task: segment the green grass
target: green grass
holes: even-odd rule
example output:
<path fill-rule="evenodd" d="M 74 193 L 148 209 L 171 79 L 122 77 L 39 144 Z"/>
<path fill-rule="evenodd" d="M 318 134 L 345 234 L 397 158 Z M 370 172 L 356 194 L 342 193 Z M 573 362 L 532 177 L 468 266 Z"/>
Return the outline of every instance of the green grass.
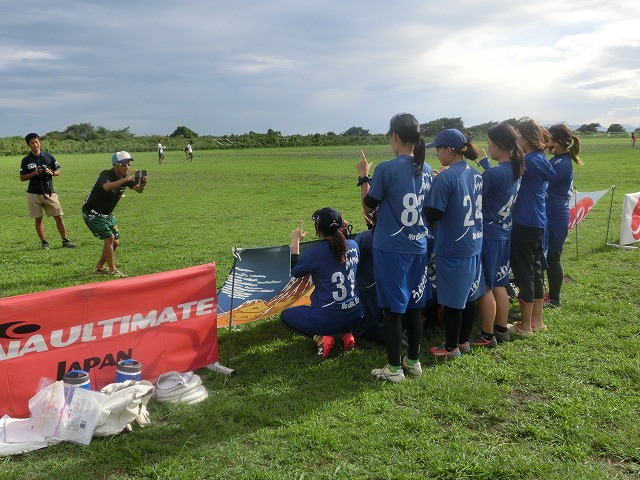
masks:
<path fill-rule="evenodd" d="M 230 378 L 205 370 L 198 371 L 211 396 L 198 406 L 150 404 L 151 426 L 111 438 L 94 440 L 87 448 L 67 443 L 28 454 L 0 459 L 0 479 L 72 478 L 77 479 L 379 479 L 450 478 L 473 479 L 636 479 L 640 474 L 640 287 L 640 252 L 604 246 L 611 198 L 607 194 L 579 226 L 579 242 L 571 231 L 563 256 L 567 280 L 563 289 L 564 307 L 544 312 L 549 331 L 487 351 L 478 351 L 453 361 L 435 361 L 423 350 L 424 375 L 395 386 L 374 381 L 368 372 L 384 363 L 384 350 L 368 344 L 321 362 L 314 357 L 310 341 L 286 332 L 275 318 L 247 324 L 230 333 L 220 330 L 220 358 L 237 372 Z M 122 231 L 122 245 L 117 255 L 118 265 L 132 276 L 216 261 L 220 286 L 231 267 L 231 248 L 288 244 L 290 231 L 317 208 L 328 205 L 341 209 L 357 229 L 362 228 L 357 181 L 358 149 L 337 147 L 199 152 L 193 164 L 185 164 L 180 153 L 169 154 L 165 165 L 158 166 L 154 152 L 136 155 L 135 167 L 148 169 L 151 181 L 144 195 L 128 192 L 116 209 Z M 80 206 L 100 169 L 109 167 L 110 155 L 59 156 L 64 173 L 55 179 L 70 235 L 79 247 L 73 250 L 61 249 L 52 219 L 45 220 L 51 251 L 41 252 L 31 219 L 26 218 L 25 183 L 18 182 L 19 157 L 0 157 L 0 295 L 7 296 L 103 280 L 90 274 L 101 244 L 90 235 L 79 214 Z M 618 241 L 622 194 L 638 191 L 640 151 L 631 151 L 627 139 L 585 139 L 581 152 L 586 165 L 574 169 L 579 191 L 601 190 L 615 184 L 609 240 Z M 365 148 L 374 165 L 392 156 L 386 145 Z M 425 348 L 440 341 L 443 331 L 432 325 L 425 331 Z"/>

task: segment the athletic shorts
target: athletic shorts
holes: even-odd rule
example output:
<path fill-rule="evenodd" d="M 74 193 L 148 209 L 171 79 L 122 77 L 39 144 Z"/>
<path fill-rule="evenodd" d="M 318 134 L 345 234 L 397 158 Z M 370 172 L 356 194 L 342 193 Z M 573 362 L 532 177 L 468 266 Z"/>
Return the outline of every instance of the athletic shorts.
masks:
<path fill-rule="evenodd" d="M 387 308 L 394 313 L 405 313 L 407 309 L 422 309 L 431 296 L 431 289 L 427 273 L 427 259 L 426 254 L 402 254 L 389 252 L 374 248 L 373 253 L 374 260 L 373 262 L 379 308 Z"/>
<path fill-rule="evenodd" d="M 505 287 L 509 284 L 510 264 L 510 240 L 488 239 L 483 237 L 482 260 L 482 266 L 485 283 L 488 289 L 492 289 L 496 287 Z"/>
<path fill-rule="evenodd" d="M 359 303 L 357 306 L 346 311 L 339 311 L 305 305 L 290 307 L 282 311 L 281 316 L 281 321 L 288 330 L 310 337 L 317 335 L 334 335 L 349 332 L 359 324 L 363 316 L 362 308 Z"/>
<path fill-rule="evenodd" d="M 476 300 L 485 293 L 485 281 L 482 272 L 481 254 L 472 257 L 464 258 L 455 258 L 439 256 L 435 258 L 436 267 L 437 291 L 438 303 L 445 306 L 456 309 L 464 309 L 467 302 Z"/>
<path fill-rule="evenodd" d="M 105 215 L 88 213 L 82 212 L 83 218 L 86 224 L 95 237 L 97 237 L 103 240 L 112 237 L 116 239 L 120 238 L 117 222 L 117 218 L 113 214 L 109 215 Z"/>
<path fill-rule="evenodd" d="M 43 208 L 47 216 L 59 216 L 64 215 L 56 193 L 52 193 L 51 195 L 47 195 L 27 193 L 27 200 L 28 210 L 30 218 L 38 218 L 43 216 Z"/>

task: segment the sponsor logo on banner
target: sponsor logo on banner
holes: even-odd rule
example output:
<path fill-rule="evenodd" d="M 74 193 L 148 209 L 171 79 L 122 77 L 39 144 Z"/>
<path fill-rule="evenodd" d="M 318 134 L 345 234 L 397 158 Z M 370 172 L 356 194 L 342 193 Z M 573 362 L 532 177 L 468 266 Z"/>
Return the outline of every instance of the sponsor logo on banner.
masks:
<path fill-rule="evenodd" d="M 621 245 L 628 245 L 640 241 L 640 192 L 629 194 L 624 195 L 623 200 L 621 219 L 620 242 Z"/>
<path fill-rule="evenodd" d="M 568 228 L 568 230 L 571 230 L 577 226 L 582 221 L 595 205 L 601 197 L 609 191 L 609 189 L 605 190 L 592 192 L 584 192 L 584 193 L 573 191 L 569 202 L 570 210 L 570 218 Z"/>

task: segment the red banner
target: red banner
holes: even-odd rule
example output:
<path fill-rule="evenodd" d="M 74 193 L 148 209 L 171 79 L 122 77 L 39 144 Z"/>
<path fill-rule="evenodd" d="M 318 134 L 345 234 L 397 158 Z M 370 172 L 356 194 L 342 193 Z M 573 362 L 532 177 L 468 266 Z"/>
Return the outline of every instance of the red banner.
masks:
<path fill-rule="evenodd" d="M 214 263 L 184 269 L 130 278 L 120 279 L 0 299 L 0 416 L 7 414 L 17 419 L 29 416 L 28 401 L 36 392 L 41 378 L 60 380 L 67 371 L 77 369 L 89 372 L 92 389 L 97 390 L 114 381 L 117 362 L 131 357 L 142 364 L 142 378 L 152 381 L 167 371 L 189 372 L 218 360 L 216 317 L 217 301 Z"/>
<path fill-rule="evenodd" d="M 628 245 L 640 241 L 640 192 L 636 193 L 624 194 L 623 200 L 621 220 L 620 241 L 620 245 Z"/>
<path fill-rule="evenodd" d="M 568 227 L 568 230 L 571 230 L 577 226 L 591 210 L 602 196 L 607 193 L 610 189 L 592 192 L 577 192 L 576 190 L 572 191 L 571 197 L 569 202 L 570 210 L 570 219 Z"/>

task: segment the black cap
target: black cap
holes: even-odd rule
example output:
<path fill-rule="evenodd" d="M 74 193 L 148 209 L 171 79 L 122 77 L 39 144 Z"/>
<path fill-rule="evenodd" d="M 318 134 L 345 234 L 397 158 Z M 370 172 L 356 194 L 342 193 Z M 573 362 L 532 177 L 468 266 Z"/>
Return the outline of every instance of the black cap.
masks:
<path fill-rule="evenodd" d="M 343 222 L 340 213 L 336 210 L 330 207 L 326 207 L 315 211 L 312 215 L 312 219 L 319 230 L 324 233 L 330 233 L 341 227 Z"/>

